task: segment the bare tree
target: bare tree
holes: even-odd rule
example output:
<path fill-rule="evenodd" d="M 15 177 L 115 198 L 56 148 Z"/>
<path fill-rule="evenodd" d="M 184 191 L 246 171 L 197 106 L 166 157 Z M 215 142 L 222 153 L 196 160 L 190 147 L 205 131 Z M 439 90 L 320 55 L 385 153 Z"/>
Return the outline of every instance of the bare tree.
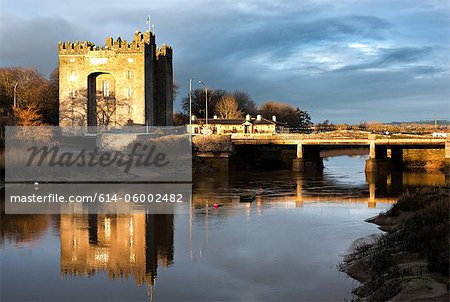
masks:
<path fill-rule="evenodd" d="M 205 99 L 206 101 L 205 89 L 196 89 L 192 91 L 192 114 L 195 115 L 204 117 L 206 112 L 206 104 Z M 216 104 L 220 101 L 222 97 L 228 94 L 226 90 L 220 89 L 208 89 L 208 116 L 213 117 Z M 189 94 L 182 99 L 181 107 L 183 112 L 184 113 L 189 116 L 189 110 L 190 106 Z"/>
<path fill-rule="evenodd" d="M 222 97 L 215 107 L 215 113 L 221 118 L 229 119 L 238 118 L 242 117 L 242 113 L 239 109 L 239 107 L 238 103 L 235 98 L 231 95 L 227 95 L 223 97 Z"/>
<path fill-rule="evenodd" d="M 239 110 L 243 112 L 245 114 L 256 115 L 258 110 L 256 103 L 254 101 L 248 93 L 244 91 L 234 91 L 232 94 L 239 106 Z"/>
<path fill-rule="evenodd" d="M 183 126 L 189 123 L 189 116 L 181 112 L 177 112 L 173 114 L 173 125 L 176 126 Z"/>
<path fill-rule="evenodd" d="M 12 114 L 13 110 L 14 94 L 16 98 L 17 107 L 22 107 L 33 106 L 42 117 L 43 122 L 50 123 L 57 123 L 58 94 L 58 83 L 57 72 L 52 73 L 50 79 L 46 79 L 38 70 L 33 68 L 13 67 L 0 68 L 0 108 L 3 114 Z"/>
<path fill-rule="evenodd" d="M 127 113 L 131 113 L 130 100 L 126 98 L 122 99 L 116 98 L 115 94 L 111 92 L 110 96 L 106 97 L 101 93 L 97 92 L 96 104 L 97 116 L 97 125 L 102 126 L 109 126 L 119 124 L 123 124 L 127 121 L 121 119 L 118 114 L 121 109 Z M 63 124 L 76 125 L 81 125 L 83 126 L 87 124 L 88 95 L 87 90 L 77 91 L 76 95 L 65 98 L 61 103 L 60 110 L 60 119 Z"/>
<path fill-rule="evenodd" d="M 87 90 L 83 90 L 76 93 L 76 94 L 69 97 L 64 98 L 60 103 L 59 116 L 60 114 L 60 124 L 64 125 L 81 126 L 85 126 L 87 122 L 87 113 L 88 97 Z"/>
<path fill-rule="evenodd" d="M 276 115 L 277 121 L 281 122 L 286 123 L 288 127 L 293 128 L 301 128 L 310 127 L 312 123 L 311 118 L 309 114 L 306 110 L 302 110 L 289 104 L 278 102 L 268 100 L 262 106 L 260 110 L 260 114 L 269 119 Z"/>

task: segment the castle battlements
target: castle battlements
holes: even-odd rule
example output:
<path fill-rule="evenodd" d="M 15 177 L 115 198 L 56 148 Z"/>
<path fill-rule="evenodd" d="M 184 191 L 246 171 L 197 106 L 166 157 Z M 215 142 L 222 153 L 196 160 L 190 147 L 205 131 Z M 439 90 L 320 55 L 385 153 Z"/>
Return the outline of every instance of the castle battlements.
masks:
<path fill-rule="evenodd" d="M 137 30 L 134 34 L 133 40 L 131 42 L 127 42 L 127 40 L 122 40 L 120 36 L 115 40 L 111 37 L 106 38 L 105 46 L 96 46 L 94 42 L 88 41 L 77 41 L 73 42 L 69 41 L 60 41 L 58 46 L 60 54 L 73 55 L 81 55 L 86 54 L 90 52 L 101 51 L 114 51 L 120 53 L 136 52 L 140 52 L 144 51 L 146 45 L 155 45 L 155 37 L 154 33 L 147 31 L 143 33 Z M 166 48 L 170 48 L 170 55 L 171 53 L 171 47 L 164 44 L 159 51 L 165 55 L 167 52 Z"/>
<path fill-rule="evenodd" d="M 157 58 L 161 57 L 165 57 L 171 59 L 172 59 L 173 52 L 172 47 L 169 46 L 165 44 L 163 44 L 161 48 L 157 49 L 156 50 L 156 56 Z"/>

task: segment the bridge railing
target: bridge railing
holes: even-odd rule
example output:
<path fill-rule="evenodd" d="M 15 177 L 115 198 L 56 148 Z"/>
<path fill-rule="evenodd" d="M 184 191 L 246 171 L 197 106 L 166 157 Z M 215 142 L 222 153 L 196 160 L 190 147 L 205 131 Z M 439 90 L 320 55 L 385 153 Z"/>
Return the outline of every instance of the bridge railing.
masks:
<path fill-rule="evenodd" d="M 281 134 L 298 133 L 311 133 L 315 130 L 311 127 L 299 127 L 297 128 L 281 128 L 277 130 L 277 133 Z"/>
<path fill-rule="evenodd" d="M 288 133 L 302 133 L 323 132 L 327 132 L 339 130 L 344 130 L 365 131 L 369 131 L 369 130 L 366 126 L 356 125 L 349 125 L 351 126 L 345 125 L 340 125 L 328 124 L 326 125 L 320 124 L 309 127 L 300 127 L 290 128 L 292 127 L 281 128 L 277 130 L 277 133 L 285 134 Z"/>
<path fill-rule="evenodd" d="M 354 131 L 369 132 L 374 134 L 385 135 L 395 134 L 414 135 L 433 135 L 433 129 L 415 129 L 404 127 L 396 127 L 387 125 L 383 127 L 379 126 L 365 125 L 329 124 L 319 124 L 309 127 L 287 128 L 281 128 L 277 130 L 277 133 L 283 134 L 294 133 L 302 133 L 325 132 L 329 132 L 342 130 L 345 131 Z"/>

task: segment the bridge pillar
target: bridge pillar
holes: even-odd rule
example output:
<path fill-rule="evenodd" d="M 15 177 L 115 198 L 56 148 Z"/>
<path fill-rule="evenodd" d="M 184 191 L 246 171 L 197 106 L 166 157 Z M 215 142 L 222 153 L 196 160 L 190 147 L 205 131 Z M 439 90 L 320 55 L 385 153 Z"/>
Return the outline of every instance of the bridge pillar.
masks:
<path fill-rule="evenodd" d="M 366 172 L 366 181 L 368 185 L 369 189 L 369 196 L 368 207 L 372 208 L 376 207 L 376 202 L 378 195 L 382 196 L 387 194 L 388 174 L 389 173 L 384 173 Z"/>
<path fill-rule="evenodd" d="M 320 155 L 320 148 L 316 146 L 305 146 L 299 143 L 297 146 L 297 158 L 293 159 L 292 171 L 301 172 L 308 170 L 312 170 L 323 169 L 323 161 Z"/>
<path fill-rule="evenodd" d="M 381 145 L 376 145 L 376 138 L 374 134 L 369 134 L 370 146 L 369 158 L 366 162 L 365 169 L 366 172 L 374 172 L 387 171 L 390 167 L 390 163 L 387 157 L 387 146 Z"/>
<path fill-rule="evenodd" d="M 392 147 L 391 148 L 391 162 L 393 167 L 402 169 L 401 168 L 403 167 L 403 149 L 402 147 L 394 146 Z"/>
<path fill-rule="evenodd" d="M 298 145 L 297 143 L 296 157 L 297 158 L 293 159 L 292 170 L 294 171 L 301 172 L 305 170 L 305 167 L 303 157 L 303 145 L 299 143 Z"/>
<path fill-rule="evenodd" d="M 297 143 L 296 157 L 297 158 L 293 159 L 292 170 L 298 172 L 303 172 L 305 169 L 305 165 L 303 157 L 303 145 L 299 143 L 298 145 Z"/>
<path fill-rule="evenodd" d="M 296 154 L 297 158 L 303 158 L 303 145 L 299 143 L 298 145 L 297 143 L 297 147 Z"/>
<path fill-rule="evenodd" d="M 215 154 L 211 152 L 203 152 L 195 155 L 199 157 L 200 157 L 207 166 L 211 167 L 214 171 L 222 173 L 228 173 L 229 169 L 229 153 L 225 152 L 223 152 L 219 154 Z"/>

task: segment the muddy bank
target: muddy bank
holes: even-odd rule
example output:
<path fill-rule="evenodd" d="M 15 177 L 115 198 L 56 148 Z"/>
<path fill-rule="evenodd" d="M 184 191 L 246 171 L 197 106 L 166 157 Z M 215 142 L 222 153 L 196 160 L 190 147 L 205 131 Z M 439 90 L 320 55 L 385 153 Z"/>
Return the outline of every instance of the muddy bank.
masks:
<path fill-rule="evenodd" d="M 372 235 L 355 241 L 348 254 L 340 265 L 340 269 L 351 277 L 361 282 L 363 284 L 353 290 L 356 301 L 449 301 L 449 204 L 450 200 L 449 187 L 443 188 L 431 188 L 411 193 L 404 193 L 390 210 L 366 221 L 380 225 L 380 228 L 387 233 L 376 235 Z"/>

